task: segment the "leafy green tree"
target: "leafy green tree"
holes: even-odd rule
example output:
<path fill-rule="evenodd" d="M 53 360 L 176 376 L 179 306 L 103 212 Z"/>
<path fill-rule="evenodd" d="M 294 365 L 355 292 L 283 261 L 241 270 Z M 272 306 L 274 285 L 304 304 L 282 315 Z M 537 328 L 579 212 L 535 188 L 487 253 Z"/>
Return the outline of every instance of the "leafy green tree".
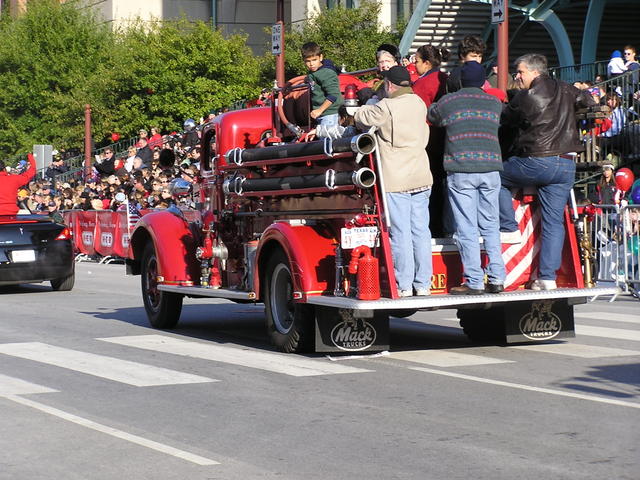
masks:
<path fill-rule="evenodd" d="M 52 0 L 30 1 L 28 12 L 16 19 L 5 14 L 0 20 L 0 95 L 0 153 L 9 154 L 30 149 L 35 143 L 52 143 L 60 146 L 81 145 L 82 132 L 83 104 L 88 101 L 82 95 L 82 86 L 98 64 L 108 62 L 111 51 L 112 36 L 108 28 L 95 20 L 90 11 L 76 9 L 73 3 L 62 5 Z M 59 107 L 64 104 L 77 104 L 73 114 L 69 115 Z"/>
<path fill-rule="evenodd" d="M 112 111 L 103 113 L 109 120 L 109 128 L 128 134 L 134 134 L 141 127 L 157 126 L 161 129 L 173 129 L 182 124 L 186 118 L 199 119 L 211 110 L 227 106 L 238 100 L 257 96 L 259 92 L 259 74 L 258 63 L 246 43 L 246 37 L 237 35 L 225 39 L 221 33 L 202 22 L 193 23 L 182 19 L 174 22 L 158 22 L 152 25 L 139 23 L 119 34 L 112 65 L 104 66 L 94 79 L 96 91 L 101 91 L 104 96 L 103 103 Z"/>
<path fill-rule="evenodd" d="M 30 0 L 27 13 L 17 18 L 3 16 L 0 20 L 0 106 L 0 155 L 5 156 L 30 150 L 35 143 L 51 143 L 57 148 L 82 147 L 84 132 L 84 104 L 92 106 L 92 134 L 97 144 L 107 143 L 111 132 L 132 136 L 142 127 L 156 126 L 162 129 L 177 129 L 188 116 L 197 119 L 210 110 L 227 106 L 238 100 L 257 97 L 260 89 L 258 62 L 247 45 L 245 37 L 236 35 L 226 38 L 203 22 L 192 23 L 183 18 L 175 22 L 135 23 L 131 29 L 115 31 L 92 15 L 91 10 L 72 0 L 62 4 L 55 0 Z"/>
<path fill-rule="evenodd" d="M 287 29 L 285 36 L 287 78 L 307 72 L 300 55 L 300 47 L 307 42 L 315 42 L 323 48 L 325 58 L 330 58 L 340 69 L 343 64 L 348 72 L 375 67 L 375 52 L 378 46 L 383 43 L 398 44 L 401 38 L 402 25 L 395 31 L 380 27 L 379 20 L 381 5 L 377 0 L 362 0 L 358 8 L 347 8 L 340 6 L 315 12 L 301 27 L 297 25 Z M 263 57 L 263 69 L 265 81 L 274 78 L 274 63 L 272 54 Z"/>

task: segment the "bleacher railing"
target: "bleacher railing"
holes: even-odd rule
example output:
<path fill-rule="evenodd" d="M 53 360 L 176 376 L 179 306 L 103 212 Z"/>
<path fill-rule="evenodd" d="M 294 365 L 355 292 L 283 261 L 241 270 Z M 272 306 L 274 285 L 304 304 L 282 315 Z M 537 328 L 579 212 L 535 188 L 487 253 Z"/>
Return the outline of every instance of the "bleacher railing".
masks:
<path fill-rule="evenodd" d="M 605 79 L 607 75 L 607 68 L 608 60 L 604 61 L 599 61 L 591 63 L 549 68 L 549 75 L 553 78 L 559 79 L 569 83 L 573 83 L 577 81 L 595 81 L 596 75 L 602 75 Z"/>

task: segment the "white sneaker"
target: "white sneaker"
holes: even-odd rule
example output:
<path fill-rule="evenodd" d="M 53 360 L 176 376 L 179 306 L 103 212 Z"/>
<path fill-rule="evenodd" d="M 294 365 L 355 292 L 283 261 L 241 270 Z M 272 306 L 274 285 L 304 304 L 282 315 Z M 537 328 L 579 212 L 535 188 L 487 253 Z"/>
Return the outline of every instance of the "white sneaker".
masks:
<path fill-rule="evenodd" d="M 413 296 L 413 291 L 411 290 L 398 290 L 398 293 L 399 297 L 409 297 Z"/>
<path fill-rule="evenodd" d="M 430 295 L 430 290 L 426 288 L 421 288 L 416 290 L 416 296 L 426 296 Z"/>
<path fill-rule="evenodd" d="M 521 243 L 521 232 L 518 230 L 511 232 L 500 232 L 500 237 L 501 243 L 506 244 L 517 244 Z"/>
<path fill-rule="evenodd" d="M 552 280 L 537 279 L 530 283 L 528 288 L 535 291 L 548 290 L 553 290 L 557 288 L 556 281 Z"/>

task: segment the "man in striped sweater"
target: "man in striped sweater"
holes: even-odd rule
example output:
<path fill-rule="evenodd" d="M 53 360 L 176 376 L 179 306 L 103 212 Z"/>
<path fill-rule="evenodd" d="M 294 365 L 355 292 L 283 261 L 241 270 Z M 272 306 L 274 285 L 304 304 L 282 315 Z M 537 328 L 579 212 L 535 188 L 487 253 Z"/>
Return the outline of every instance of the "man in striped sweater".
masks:
<path fill-rule="evenodd" d="M 499 228 L 499 195 L 501 183 L 499 172 L 503 169 L 498 136 L 498 131 L 502 106 L 497 98 L 484 92 L 481 88 L 485 81 L 484 70 L 478 62 L 468 61 L 462 67 L 460 73 L 461 89 L 443 97 L 429 108 L 428 119 L 432 124 L 446 127 L 444 166 L 447 173 L 448 194 L 456 225 L 456 236 L 462 262 L 464 282 L 461 286 L 452 288 L 449 294 L 462 295 L 475 295 L 485 293 L 500 293 L 503 289 L 506 272 L 502 258 Z M 489 259 L 486 269 L 488 284 L 484 284 L 484 272 L 481 264 L 479 236 L 484 240 L 484 247 Z"/>

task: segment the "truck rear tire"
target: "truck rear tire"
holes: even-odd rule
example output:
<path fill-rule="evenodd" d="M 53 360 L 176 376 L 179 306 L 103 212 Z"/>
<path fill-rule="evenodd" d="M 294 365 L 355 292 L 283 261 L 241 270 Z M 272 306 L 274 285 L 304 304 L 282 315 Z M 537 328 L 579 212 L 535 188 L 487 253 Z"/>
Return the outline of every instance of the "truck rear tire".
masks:
<path fill-rule="evenodd" d="M 503 313 L 501 308 L 487 309 L 489 310 L 477 309 L 473 309 L 469 310 L 465 309 L 458 310 L 457 315 L 460 320 L 460 325 L 470 340 L 476 343 L 481 343 L 500 344 L 505 343 L 505 330 L 503 318 Z"/>
<path fill-rule="evenodd" d="M 167 329 L 174 328 L 177 324 L 180 317 L 183 301 L 183 295 L 173 293 L 165 292 L 158 290 L 158 284 L 157 280 L 158 272 L 158 266 L 156 254 L 153 243 L 149 242 L 145 247 L 142 259 L 141 286 L 144 306 L 150 323 L 153 328 L 162 329 Z"/>
<path fill-rule="evenodd" d="M 288 353 L 294 353 L 312 351 L 314 344 L 314 310 L 313 306 L 293 302 L 293 292 L 294 288 L 290 265 L 284 251 L 278 250 L 271 256 L 266 265 L 264 281 L 264 301 L 266 309 L 266 321 L 267 331 L 271 341 L 278 350 Z"/>

